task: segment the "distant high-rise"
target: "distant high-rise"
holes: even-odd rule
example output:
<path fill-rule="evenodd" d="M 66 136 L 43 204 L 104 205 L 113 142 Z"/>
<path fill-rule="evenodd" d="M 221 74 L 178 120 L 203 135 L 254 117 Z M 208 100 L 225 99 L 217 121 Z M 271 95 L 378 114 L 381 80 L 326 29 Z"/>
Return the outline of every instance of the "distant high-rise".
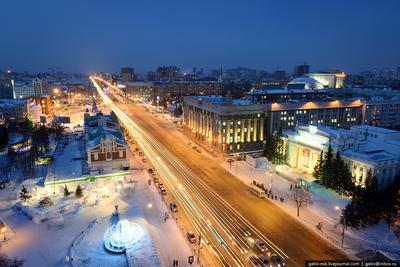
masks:
<path fill-rule="evenodd" d="M 128 67 L 125 67 L 121 68 L 121 79 L 123 83 L 127 83 L 127 82 L 135 80 L 134 79 L 134 68 Z"/>
<path fill-rule="evenodd" d="M 156 75 L 154 71 L 149 71 L 147 74 L 146 80 L 149 81 L 154 81 L 156 77 Z"/>
<path fill-rule="evenodd" d="M 278 81 L 282 81 L 286 80 L 286 71 L 284 70 L 277 70 L 275 71 L 273 76 L 274 80 Z"/>
<path fill-rule="evenodd" d="M 295 67 L 294 72 L 294 77 L 297 78 L 295 77 L 300 77 L 310 72 L 310 65 L 309 65 L 305 63 L 301 65 Z"/>
<path fill-rule="evenodd" d="M 0 80 L 0 99 L 12 99 L 14 98 L 14 94 L 13 89 L 12 80 L 8 79 L 3 79 L 5 80 Z"/>
<path fill-rule="evenodd" d="M 180 69 L 178 67 L 174 66 L 161 66 L 163 67 L 158 67 L 156 71 L 156 75 L 158 80 L 162 80 L 164 81 L 168 80 L 172 81 L 177 79 L 178 78 Z"/>

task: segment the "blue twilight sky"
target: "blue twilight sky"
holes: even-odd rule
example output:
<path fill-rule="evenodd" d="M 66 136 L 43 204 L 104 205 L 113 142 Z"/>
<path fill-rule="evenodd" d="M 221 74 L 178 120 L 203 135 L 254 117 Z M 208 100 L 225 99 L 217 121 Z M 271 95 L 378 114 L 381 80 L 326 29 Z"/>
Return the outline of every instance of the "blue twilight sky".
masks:
<path fill-rule="evenodd" d="M 337 0 L 333 1 L 315 0 L 241 0 L 203 0 L 199 1 L 189 0 L 115 0 L 111 1 L 97 0 L 5 0 L 0 2 L 0 69 L 13 69 L 19 71 L 45 71 L 53 64 L 65 72 L 78 71 L 88 72 L 103 71 L 118 71 L 121 66 L 131 66 L 141 72 L 156 68 L 156 66 L 173 64 L 189 70 L 194 66 L 207 69 L 244 66 L 272 71 L 278 66 L 292 72 L 294 66 L 307 60 L 313 71 L 328 69 L 342 69 L 349 72 L 357 72 L 374 67 L 380 68 L 384 67 L 397 68 L 400 64 L 400 0 Z"/>

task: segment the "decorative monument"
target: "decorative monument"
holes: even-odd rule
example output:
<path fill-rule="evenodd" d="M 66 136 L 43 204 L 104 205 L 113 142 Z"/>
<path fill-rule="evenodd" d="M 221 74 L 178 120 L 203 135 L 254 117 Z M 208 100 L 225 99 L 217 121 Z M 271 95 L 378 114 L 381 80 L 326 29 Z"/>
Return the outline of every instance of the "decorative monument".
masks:
<path fill-rule="evenodd" d="M 126 220 L 122 220 L 113 225 L 106 230 L 104 237 L 104 245 L 106 249 L 112 252 L 117 253 L 124 253 L 126 250 L 131 248 L 145 236 L 142 229 L 139 225 L 135 223 L 131 223 Z"/>

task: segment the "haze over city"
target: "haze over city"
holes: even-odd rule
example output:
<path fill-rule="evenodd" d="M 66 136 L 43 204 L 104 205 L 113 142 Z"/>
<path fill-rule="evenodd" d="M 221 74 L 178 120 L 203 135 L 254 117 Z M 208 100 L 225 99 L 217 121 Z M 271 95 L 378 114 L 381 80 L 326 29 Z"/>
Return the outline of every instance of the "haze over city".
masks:
<path fill-rule="evenodd" d="M 394 68 L 400 59 L 400 37 L 398 33 L 400 22 L 397 18 L 400 2 L 395 0 L 377 1 L 347 1 L 343 0 L 327 3 L 323 1 L 196 1 L 119 1 L 111 3 L 107 1 L 6 1 L 2 3 L 0 56 L 0 69 L 43 72 L 50 66 L 56 65 L 66 72 L 80 72 L 117 71 L 120 66 L 134 64 L 137 70 L 144 72 L 161 65 L 179 65 L 184 69 L 196 66 L 209 70 L 215 68 L 231 68 L 239 66 L 270 70 L 278 67 L 288 70 L 305 61 L 312 65 L 314 71 L 340 69 L 353 73 L 375 68 Z"/>

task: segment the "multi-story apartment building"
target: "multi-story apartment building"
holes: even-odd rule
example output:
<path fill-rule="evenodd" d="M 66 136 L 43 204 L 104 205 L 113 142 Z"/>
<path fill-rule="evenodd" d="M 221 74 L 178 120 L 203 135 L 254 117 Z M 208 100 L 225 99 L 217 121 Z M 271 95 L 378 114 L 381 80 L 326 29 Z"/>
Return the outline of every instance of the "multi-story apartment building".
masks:
<path fill-rule="evenodd" d="M 245 98 L 251 100 L 252 102 L 264 104 L 266 103 L 270 103 L 286 101 L 297 100 L 315 100 L 326 99 L 328 95 L 328 91 L 323 89 L 319 90 L 305 89 L 290 89 L 286 90 L 280 89 L 282 90 L 253 90 L 245 93 Z"/>
<path fill-rule="evenodd" d="M 124 84 L 130 81 L 133 81 L 134 79 L 134 68 L 128 67 L 123 67 L 125 68 L 121 68 L 121 80 Z"/>
<path fill-rule="evenodd" d="M 264 129 L 265 111 L 262 105 L 255 104 L 248 100 L 234 100 L 228 93 L 228 97 L 214 96 L 193 96 L 184 98 L 184 124 L 189 133 L 196 139 L 203 142 L 208 146 L 210 151 L 215 151 L 227 153 L 258 151 L 263 150 L 264 144 Z"/>
<path fill-rule="evenodd" d="M 275 132 L 280 132 L 284 130 L 293 129 L 298 124 L 318 124 L 338 128 L 349 128 L 362 122 L 363 103 L 361 100 L 346 100 L 340 101 L 336 101 L 304 101 L 297 103 L 288 102 L 272 103 L 265 105 L 267 113 L 266 124 L 266 134 L 270 135 Z"/>
<path fill-rule="evenodd" d="M 34 105 L 40 106 L 42 114 L 49 115 L 52 110 L 53 106 L 52 105 L 52 99 L 50 95 L 42 95 L 38 96 L 34 96 L 29 98 L 36 104 Z"/>
<path fill-rule="evenodd" d="M 39 96 L 37 95 L 41 95 L 49 93 L 48 90 L 48 82 L 44 80 L 39 78 L 35 78 L 34 80 L 33 78 L 32 84 L 34 91 L 34 95 Z"/>
<path fill-rule="evenodd" d="M 14 81 L 13 86 L 13 88 L 15 99 L 20 99 L 35 95 L 35 91 L 31 81 Z"/>
<path fill-rule="evenodd" d="M 400 129 L 400 100 L 367 100 L 363 107 L 363 113 L 362 124 L 366 124 L 378 127 L 393 129 Z"/>
<path fill-rule="evenodd" d="M 5 120 L 9 122 L 20 122 L 24 121 L 29 112 L 28 105 L 28 104 L 26 100 L 9 99 L 1 99 L 0 102 L 0 113 L 2 113 Z"/>
<path fill-rule="evenodd" d="M 218 95 L 222 94 L 223 85 L 219 82 L 215 81 L 180 81 L 164 82 L 128 82 L 126 85 L 126 94 L 130 97 L 135 99 L 148 100 L 154 100 L 158 97 L 159 98 L 168 99 L 176 97 L 196 95 Z"/>
<path fill-rule="evenodd" d="M 14 98 L 13 83 L 12 85 L 13 81 L 10 79 L 0 79 L 0 99 L 12 99 Z"/>

